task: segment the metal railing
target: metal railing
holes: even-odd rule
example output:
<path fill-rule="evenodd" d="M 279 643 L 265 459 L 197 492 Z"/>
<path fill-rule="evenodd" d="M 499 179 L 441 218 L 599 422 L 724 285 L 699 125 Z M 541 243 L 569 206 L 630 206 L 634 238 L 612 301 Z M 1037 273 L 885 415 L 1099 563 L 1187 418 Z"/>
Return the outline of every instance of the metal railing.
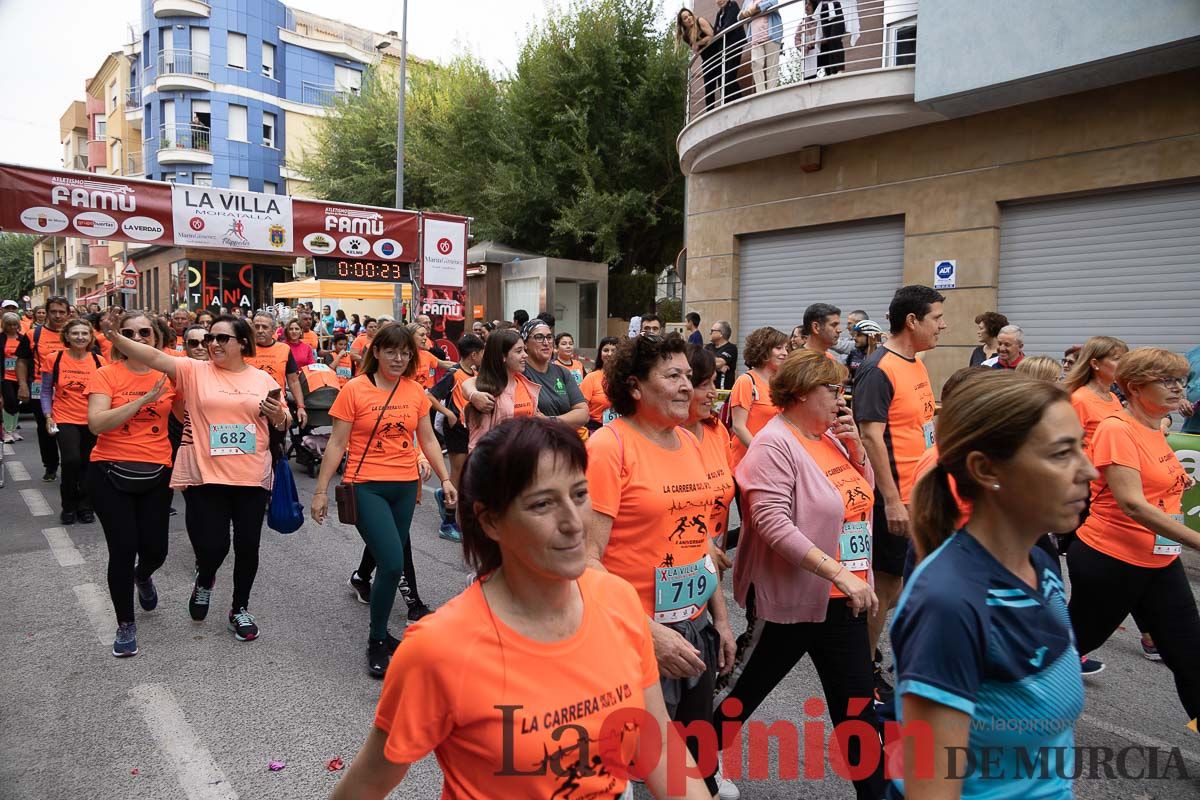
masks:
<path fill-rule="evenodd" d="M 788 0 L 750 17 L 745 14 L 754 4 L 745 0 L 741 21 L 715 33 L 703 47 L 703 31 L 697 18 L 698 38 L 684 32 L 680 41 L 694 52 L 688 64 L 686 119 L 688 123 L 731 102 L 799 83 L 832 79 L 852 72 L 910 66 L 916 63 L 917 0 L 860 0 L 856 2 L 817 0 L 812 15 L 806 14 L 806 0 Z"/>
<path fill-rule="evenodd" d="M 124 105 L 127 110 L 141 110 L 142 100 L 142 91 L 140 86 L 131 86 L 125 90 L 124 99 Z"/>
<path fill-rule="evenodd" d="M 209 128 L 204 126 L 191 124 L 166 124 L 161 126 L 157 146 L 157 150 L 161 151 L 167 149 L 182 149 L 206 152 L 211 152 L 211 132 Z"/>
<path fill-rule="evenodd" d="M 210 57 L 208 53 L 193 52 L 189 50 L 169 49 L 159 51 L 157 57 L 157 65 L 158 75 L 191 75 L 208 79 L 210 74 Z"/>
<path fill-rule="evenodd" d="M 375 61 L 380 57 L 375 45 L 381 38 L 368 32 L 351 30 L 344 26 L 334 30 L 338 23 L 319 19 L 302 12 L 296 13 L 290 8 L 285 23 L 285 29 L 302 36 L 317 40 L 340 41 L 372 56 Z M 400 37 L 385 37 L 390 41 Z"/>
<path fill-rule="evenodd" d="M 308 81 L 301 81 L 301 96 L 300 100 L 303 104 L 323 106 L 331 105 L 336 99 L 345 98 L 350 92 L 345 89 L 339 89 L 336 85 L 326 84 L 320 84 Z"/>

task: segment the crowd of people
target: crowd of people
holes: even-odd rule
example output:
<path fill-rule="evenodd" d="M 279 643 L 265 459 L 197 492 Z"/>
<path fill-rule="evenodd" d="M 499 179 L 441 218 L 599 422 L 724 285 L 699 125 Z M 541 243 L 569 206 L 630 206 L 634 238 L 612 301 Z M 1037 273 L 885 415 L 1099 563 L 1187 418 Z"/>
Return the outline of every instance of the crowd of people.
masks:
<path fill-rule="evenodd" d="M 159 604 L 152 574 L 164 563 L 173 492 L 181 492 L 197 569 L 188 606 L 192 620 L 206 619 L 217 572 L 234 549 L 229 627 L 240 641 L 259 636 L 249 603 L 274 466 L 328 422 L 310 514 L 319 525 L 335 514 L 363 537 L 363 557 L 348 581 L 355 597 L 370 606 L 365 669 L 384 684 L 370 735 L 333 796 L 384 798 L 422 756 L 435 752 L 451 795 L 518 797 L 621 796 L 632 774 L 657 796 L 738 797 L 701 737 L 687 736 L 687 780 L 670 788 L 665 759 L 644 765 L 637 758 L 638 735 L 678 745 L 676 724 L 711 726 L 721 746 L 807 654 L 818 672 L 837 742 L 852 764 L 864 759 L 861 730 L 881 731 L 884 720 L 923 721 L 932 733 L 932 769 L 909 751 L 901 775 L 887 775 L 883 759 L 853 781 L 857 798 L 993 797 L 988 776 L 947 770 L 949 752 L 998 748 L 1011 763 L 1040 747 L 1071 747 L 1084 696 L 1083 679 L 1105 668 L 1093 654 L 1132 613 L 1146 658 L 1161 661 L 1173 676 L 1186 721 L 1200 717 L 1200 616 L 1179 556 L 1200 538 L 1184 521 L 1181 496 L 1194 483 L 1165 439 L 1174 413 L 1195 421 L 1195 369 L 1179 354 L 1098 335 L 1056 358 L 1025 354 L 1023 330 L 995 311 L 978 315 L 979 346 L 938 392 L 923 361 L 946 329 L 944 296 L 928 286 L 910 285 L 896 291 L 882 325 L 861 308 L 846 315 L 829 303 L 812 303 L 790 334 L 764 326 L 734 345 L 728 321 L 713 322 L 705 343 L 699 314 L 689 313 L 680 336 L 652 310 L 631 320 L 627 336 L 601 339 L 593 365 L 549 313 L 484 323 L 439 348 L 427 317 L 408 323 L 299 310 L 283 322 L 266 309 L 252 315 L 120 312 L 79 317 L 61 297 L 29 316 L 3 315 L 5 434 L 15 434 L 17 408 L 31 403 L 47 480 L 59 479 L 64 525 L 100 520 L 109 549 L 108 582 L 117 619 L 114 656 L 137 654 L 134 600 L 147 612 Z M 419 599 L 412 555 L 411 522 L 424 482 L 435 475 L 440 537 L 460 544 L 473 581 L 435 613 Z M 1070 797 L 1070 780 L 1008 771 L 1011 796 Z M 413 624 L 400 638 L 388 627 L 398 592 Z M 1043 722 L 1014 731 L 1003 722 L 1016 715 Z M 879 646 L 890 614 L 891 665 Z M 734 637 L 734 613 L 745 615 L 744 633 Z M 318 408 L 318 388 L 336 398 Z"/>

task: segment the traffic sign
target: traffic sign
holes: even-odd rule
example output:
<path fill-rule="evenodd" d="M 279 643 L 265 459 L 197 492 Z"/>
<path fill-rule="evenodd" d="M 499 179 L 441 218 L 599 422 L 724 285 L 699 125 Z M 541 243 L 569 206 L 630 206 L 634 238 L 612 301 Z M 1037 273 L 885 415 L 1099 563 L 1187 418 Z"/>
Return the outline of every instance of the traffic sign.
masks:
<path fill-rule="evenodd" d="M 123 292 L 130 292 L 134 291 L 138 288 L 139 274 L 137 269 L 133 261 L 128 261 L 121 272 L 121 278 L 120 287 Z"/>

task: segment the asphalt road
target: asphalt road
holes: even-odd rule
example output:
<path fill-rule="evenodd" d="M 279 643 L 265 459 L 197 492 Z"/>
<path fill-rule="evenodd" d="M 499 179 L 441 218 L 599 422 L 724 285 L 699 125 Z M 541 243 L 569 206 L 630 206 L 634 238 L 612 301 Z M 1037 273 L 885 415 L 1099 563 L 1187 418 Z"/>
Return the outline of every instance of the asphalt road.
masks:
<path fill-rule="evenodd" d="M 117 660 L 110 653 L 115 626 L 105 584 L 107 552 L 99 523 L 60 527 L 57 484 L 41 483 L 36 443 L 26 440 L 6 449 L 6 486 L 0 492 L 0 647 L 5 654 L 0 675 L 0 797 L 8 800 L 154 798 L 289 800 L 327 797 L 341 774 L 326 769 L 331 758 L 352 759 L 368 731 L 381 684 L 365 675 L 367 607 L 355 601 L 345 583 L 362 552 L 358 533 L 333 521 L 322 527 L 309 523 L 291 536 L 265 530 L 251 608 L 262 630 L 259 640 L 241 644 L 227 631 L 221 610 L 231 591 L 231 559 L 218 575 L 212 615 L 205 623 L 192 622 L 185 611 L 195 563 L 183 526 L 183 499 L 176 498 L 168 561 L 156 576 L 161 601 L 158 610 L 138 614 L 140 656 Z M 1132 621 L 1098 652 L 1109 668 L 1088 686 L 1087 709 L 1076 730 L 1077 745 L 1096 748 L 1160 748 L 1160 771 L 1173 747 L 1189 776 L 1200 776 L 1200 737 L 1187 731 L 1168 670 L 1142 659 Z M 421 595 L 433 607 L 462 590 L 468 577 L 457 546 L 437 538 L 434 506 L 428 492 L 414 519 L 413 540 Z M 1199 797 L 1200 781 L 1173 770 L 1163 780 L 1106 778 L 1101 771 L 1076 783 L 1076 797 L 1121 800 Z M 812 665 L 803 661 L 758 712 L 759 719 L 804 721 L 803 700 L 822 696 Z M 852 787 L 828 771 L 824 781 L 739 781 L 744 798 L 852 798 Z M 418 762 L 394 797 L 438 798 L 442 779 L 435 760 Z M 302 501 L 307 504 L 313 480 L 297 473 Z M 391 623 L 397 635 L 405 625 L 401 603 Z M 1134 771 L 1147 762 L 1136 752 L 1127 762 Z M 32 421 L 23 422 L 23 432 L 32 440 Z M 267 768 L 273 760 L 286 765 L 277 772 Z"/>

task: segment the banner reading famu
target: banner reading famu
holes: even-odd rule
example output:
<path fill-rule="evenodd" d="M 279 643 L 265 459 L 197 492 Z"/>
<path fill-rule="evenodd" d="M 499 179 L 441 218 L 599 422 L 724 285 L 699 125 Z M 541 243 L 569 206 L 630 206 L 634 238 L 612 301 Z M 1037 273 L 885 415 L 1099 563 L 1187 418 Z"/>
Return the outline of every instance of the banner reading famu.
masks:
<path fill-rule="evenodd" d="M 287 196 L 237 191 L 180 184 L 172 184 L 172 209 L 175 244 L 220 249 L 250 250 L 291 254 L 293 247 L 292 199 Z"/>
<path fill-rule="evenodd" d="M 1170 433 L 1166 438 L 1179 459 L 1188 475 L 1200 481 L 1200 435 L 1176 433 Z M 1200 482 L 1184 492 L 1182 499 L 1182 509 L 1187 527 L 1200 532 Z"/>

